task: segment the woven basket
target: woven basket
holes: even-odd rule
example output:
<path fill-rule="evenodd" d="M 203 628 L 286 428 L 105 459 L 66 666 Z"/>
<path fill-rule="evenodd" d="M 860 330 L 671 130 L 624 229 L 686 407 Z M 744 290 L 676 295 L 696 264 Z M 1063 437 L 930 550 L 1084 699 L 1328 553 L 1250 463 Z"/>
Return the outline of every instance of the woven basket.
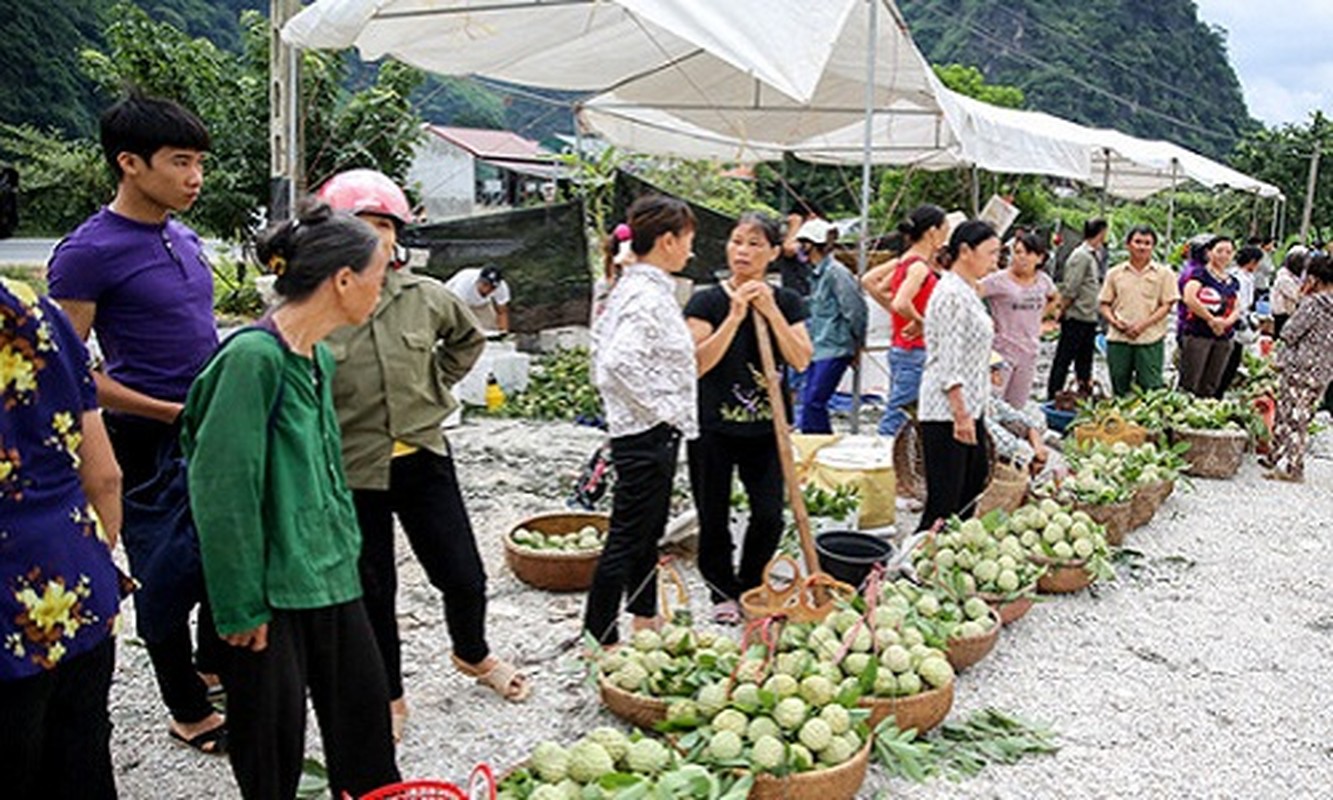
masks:
<path fill-rule="evenodd" d="M 1233 429 L 1219 430 L 1176 429 L 1172 431 L 1172 440 L 1189 442 L 1191 448 L 1182 456 L 1190 465 L 1186 472 L 1194 476 L 1208 478 L 1228 478 L 1234 476 L 1240 467 L 1242 456 L 1249 439 L 1245 432 Z"/>
<path fill-rule="evenodd" d="M 853 800 L 864 782 L 870 760 L 873 737 L 868 737 L 862 748 L 852 758 L 836 767 L 792 774 L 784 777 L 779 777 L 762 773 L 756 775 L 754 784 L 748 796 L 749 800 Z"/>
<path fill-rule="evenodd" d="M 1132 528 L 1131 521 L 1133 509 L 1132 499 L 1115 503 L 1107 504 L 1075 503 L 1074 510 L 1080 510 L 1084 512 L 1096 522 L 1104 527 L 1107 544 L 1111 546 L 1122 546 L 1128 531 Z"/>
<path fill-rule="evenodd" d="M 601 550 L 574 553 L 560 552 L 538 552 L 520 548 L 512 542 L 512 535 L 522 527 L 546 534 L 575 532 L 588 525 L 594 526 L 604 535 L 609 528 L 609 517 L 604 514 L 581 512 L 555 512 L 529 517 L 513 527 L 504 537 L 506 563 L 520 580 L 535 588 L 558 592 L 582 591 L 590 588 Z"/>
<path fill-rule="evenodd" d="M 1132 422 L 1127 422 L 1117 413 L 1113 412 L 1099 423 L 1087 423 L 1079 425 L 1074 428 L 1075 441 L 1080 444 L 1087 442 L 1100 442 L 1110 445 L 1123 442 L 1132 447 L 1140 446 L 1148 439 L 1148 430 Z"/>
<path fill-rule="evenodd" d="M 599 677 L 598 683 L 603 704 L 616 716 L 638 727 L 648 730 L 653 729 L 656 724 L 665 720 L 667 716 L 668 702 L 662 699 L 626 691 L 613 685 L 603 677 Z"/>
<path fill-rule="evenodd" d="M 1085 568 L 1085 561 L 1076 559 L 1057 565 L 1051 559 L 1037 555 L 1029 555 L 1031 562 L 1048 567 L 1038 580 L 1037 587 L 1039 592 L 1047 594 L 1065 594 L 1077 592 L 1090 586 L 1094 578 Z"/>
<path fill-rule="evenodd" d="M 1026 497 L 1030 481 L 1027 473 L 1009 464 L 997 461 L 992 468 L 990 479 L 985 491 L 977 503 L 975 514 L 979 519 L 994 509 L 1002 509 L 1007 513 L 1012 513 L 1022 505 Z"/>
<path fill-rule="evenodd" d="M 1136 529 L 1149 523 L 1158 509 L 1174 489 L 1174 481 L 1157 481 L 1152 483 L 1139 486 L 1131 500 L 1131 510 L 1129 524 L 1130 531 Z"/>
<path fill-rule="evenodd" d="M 998 613 L 992 607 L 990 611 L 991 629 L 979 636 L 951 638 L 947 641 L 946 657 L 956 671 L 960 671 L 979 662 L 988 655 L 997 643 L 1003 623 Z"/>
<path fill-rule="evenodd" d="M 919 734 L 924 734 L 936 727 L 944 720 L 953 705 L 955 680 L 944 687 L 925 691 L 906 697 L 861 697 L 857 706 L 870 709 L 869 725 L 873 729 L 888 716 L 893 716 L 899 730 L 916 729 Z"/>
<path fill-rule="evenodd" d="M 743 593 L 739 601 L 744 615 L 751 620 L 779 615 L 792 622 L 820 622 L 834 610 L 838 599 L 850 600 L 858 594 L 855 588 L 824 573 L 818 573 L 801 578 L 799 565 L 790 556 L 780 555 L 766 565 L 761 585 Z M 775 566 L 783 563 L 790 564 L 795 581 L 783 587 L 775 586 L 775 577 L 771 573 Z"/>
<path fill-rule="evenodd" d="M 1003 596 L 987 593 L 977 594 L 990 605 L 998 614 L 1003 625 L 1010 625 L 1027 614 L 1034 604 L 1033 597 L 1025 596 L 1008 601 L 1003 601 Z"/>
<path fill-rule="evenodd" d="M 893 442 L 893 465 L 897 495 L 924 501 L 926 494 L 925 484 L 924 453 L 918 423 L 912 418 L 900 429 Z"/>

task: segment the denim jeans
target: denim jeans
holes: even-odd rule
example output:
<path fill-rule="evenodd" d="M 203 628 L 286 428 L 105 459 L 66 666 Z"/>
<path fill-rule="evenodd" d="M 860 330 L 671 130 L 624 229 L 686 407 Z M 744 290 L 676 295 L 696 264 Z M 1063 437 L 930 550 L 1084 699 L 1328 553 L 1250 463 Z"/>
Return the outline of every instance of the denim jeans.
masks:
<path fill-rule="evenodd" d="M 828 409 L 828 405 L 852 359 L 849 355 L 813 361 L 806 373 L 806 382 L 803 388 L 798 427 L 803 434 L 826 434 L 832 432 Z"/>
<path fill-rule="evenodd" d="M 917 403 L 922 375 L 926 358 L 925 348 L 908 348 L 892 347 L 888 353 L 887 359 L 890 372 L 890 390 L 885 410 L 878 426 L 878 433 L 883 436 L 893 437 L 910 418 L 904 409 Z"/>

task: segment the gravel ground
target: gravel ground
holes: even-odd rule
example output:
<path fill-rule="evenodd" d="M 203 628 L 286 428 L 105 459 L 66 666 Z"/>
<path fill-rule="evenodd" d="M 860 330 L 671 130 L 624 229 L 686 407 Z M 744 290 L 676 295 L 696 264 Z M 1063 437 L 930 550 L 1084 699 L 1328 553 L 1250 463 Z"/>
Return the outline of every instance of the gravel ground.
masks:
<path fill-rule="evenodd" d="M 1004 633 L 993 654 L 960 678 L 952 720 L 991 705 L 1052 726 L 1063 746 L 1059 754 L 987 770 L 962 784 L 939 780 L 922 785 L 887 779 L 874 768 L 861 795 L 936 798 L 1113 798 L 1328 797 L 1333 779 L 1333 715 L 1326 698 L 1333 673 L 1333 434 L 1318 438 L 1304 486 L 1265 482 L 1251 456 L 1234 481 L 1200 481 L 1173 494 L 1150 525 L 1132 534 L 1127 544 L 1140 554 L 1120 569 L 1120 580 L 1096 591 L 1040 604 Z M 490 639 L 496 652 L 517 660 L 534 681 L 534 696 L 524 705 L 509 705 L 452 670 L 440 604 L 404 542 L 400 542 L 400 615 L 408 696 L 414 712 L 398 759 L 404 775 L 462 779 L 475 762 L 509 765 L 542 739 L 572 740 L 594 725 L 609 722 L 574 656 L 583 596 L 546 594 L 521 585 L 504 566 L 500 537 L 523 516 L 558 507 L 571 479 L 601 437 L 596 431 L 572 426 L 482 419 L 451 432 L 461 480 L 490 578 Z M 119 789 L 124 798 L 238 797 L 225 759 L 203 757 L 169 742 L 146 653 L 133 639 L 130 607 L 112 694 L 113 748 Z M 683 568 L 696 611 L 708 609 L 697 571 Z M 312 722 L 308 739 L 311 755 L 318 755 L 318 734 Z"/>

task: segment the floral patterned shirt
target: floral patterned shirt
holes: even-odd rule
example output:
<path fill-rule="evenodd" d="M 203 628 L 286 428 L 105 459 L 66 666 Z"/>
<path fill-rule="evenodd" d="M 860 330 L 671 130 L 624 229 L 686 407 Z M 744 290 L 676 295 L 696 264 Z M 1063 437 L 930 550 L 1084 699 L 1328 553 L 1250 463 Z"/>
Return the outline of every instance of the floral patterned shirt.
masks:
<path fill-rule="evenodd" d="M 955 273 L 945 271 L 933 291 L 926 309 L 924 329 L 926 356 L 919 396 L 918 419 L 922 421 L 953 421 L 952 411 L 948 399 L 948 390 L 960 385 L 967 414 L 974 419 L 983 417 L 991 392 L 989 364 L 993 341 L 992 323 L 978 294 L 966 281 Z"/>
<path fill-rule="evenodd" d="M 1277 351 L 1276 366 L 1293 379 L 1305 381 L 1314 386 L 1325 387 L 1333 380 L 1333 323 L 1333 293 L 1323 292 L 1304 297 L 1302 301 L 1283 328 L 1280 338 L 1282 345 Z"/>
<path fill-rule="evenodd" d="M 78 472 L 82 413 L 97 408 L 86 348 L 58 308 L 24 284 L 0 278 L 0 448 L 0 681 L 17 680 L 49 670 L 103 642 L 117 623 L 119 584 L 103 530 L 84 493 Z"/>
<path fill-rule="evenodd" d="M 605 310 L 593 326 L 592 345 L 592 378 L 605 403 L 609 433 L 616 438 L 645 432 L 662 423 L 670 424 L 690 440 L 698 436 L 697 393 L 697 373 L 694 343 L 675 298 L 672 278 L 656 266 L 638 263 L 628 266 L 610 294 Z"/>

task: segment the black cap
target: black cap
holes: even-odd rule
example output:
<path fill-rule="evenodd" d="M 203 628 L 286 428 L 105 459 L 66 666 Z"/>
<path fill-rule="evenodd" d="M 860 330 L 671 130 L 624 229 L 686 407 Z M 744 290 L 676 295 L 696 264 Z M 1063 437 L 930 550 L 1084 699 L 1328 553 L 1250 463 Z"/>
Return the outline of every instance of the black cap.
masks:
<path fill-rule="evenodd" d="M 479 277 L 493 286 L 497 286 L 502 282 L 503 278 L 502 271 L 498 266 L 492 265 L 487 265 L 481 269 Z"/>

